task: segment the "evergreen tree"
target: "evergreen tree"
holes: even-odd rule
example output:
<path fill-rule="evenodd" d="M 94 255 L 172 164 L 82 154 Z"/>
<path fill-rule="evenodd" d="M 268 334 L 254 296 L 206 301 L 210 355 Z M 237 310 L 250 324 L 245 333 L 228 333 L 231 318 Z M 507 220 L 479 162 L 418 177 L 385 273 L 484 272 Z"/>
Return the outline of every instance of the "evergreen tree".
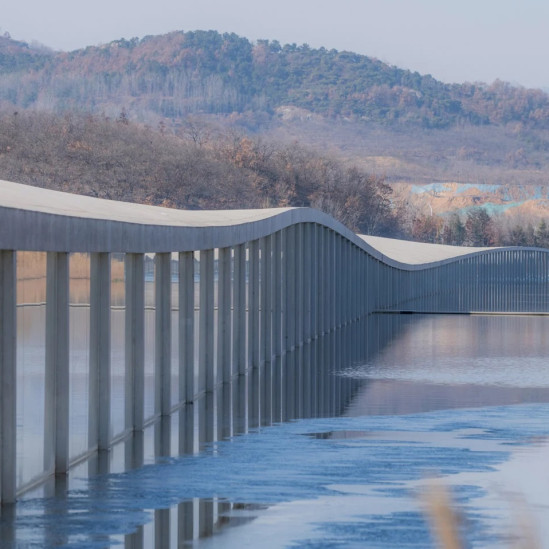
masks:
<path fill-rule="evenodd" d="M 466 236 L 466 229 L 459 215 L 454 212 L 448 218 L 442 232 L 442 239 L 445 244 L 460 246 L 464 244 Z"/>
<path fill-rule="evenodd" d="M 482 247 L 487 246 L 492 246 L 494 243 L 494 232 L 492 220 L 487 211 L 483 208 L 473 208 L 468 213 L 465 225 L 466 233 L 466 244 L 472 246 L 478 246 Z"/>
<path fill-rule="evenodd" d="M 536 228 L 534 234 L 534 245 L 538 247 L 545 248 L 549 248 L 549 229 L 546 223 L 545 219 L 542 219 Z"/>
<path fill-rule="evenodd" d="M 516 224 L 512 229 L 509 236 L 509 244 L 512 246 L 527 246 L 527 240 L 526 233 L 522 226 Z"/>

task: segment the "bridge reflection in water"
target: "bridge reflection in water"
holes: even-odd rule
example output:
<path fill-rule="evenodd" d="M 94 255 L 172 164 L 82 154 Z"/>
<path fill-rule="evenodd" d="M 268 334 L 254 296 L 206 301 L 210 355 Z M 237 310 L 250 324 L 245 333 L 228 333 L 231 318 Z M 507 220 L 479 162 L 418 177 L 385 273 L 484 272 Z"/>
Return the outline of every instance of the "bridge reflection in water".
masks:
<path fill-rule="evenodd" d="M 267 427 L 299 419 L 303 435 L 311 430 L 312 418 L 345 416 L 396 415 L 464 407 L 500 406 L 505 404 L 549 402 L 548 368 L 549 344 L 546 335 L 549 317 L 524 317 L 372 315 L 366 321 L 358 322 L 293 353 L 287 364 L 308 371 L 303 358 L 318 350 L 332 347 L 334 337 L 350 351 L 346 358 L 339 354 L 332 361 L 320 352 L 308 370 L 311 381 L 296 387 L 293 370 L 277 364 L 270 387 L 252 372 L 237 377 L 188 405 L 117 442 L 109 452 L 99 452 L 72 468 L 68 476 L 49 477 L 39 488 L 26 493 L 16 508 L 5 507 L 0 524 L 1 547 L 32 541 L 41 548 L 72 544 L 107 546 L 174 548 L 215 535 L 223 545 L 228 528 L 245 524 L 266 512 L 265 506 L 245 499 L 224 499 L 234 488 L 226 479 L 208 478 L 208 463 L 200 469 L 186 469 L 180 465 L 198 455 L 215 456 L 218 450 L 227 467 L 234 465 L 221 444 L 246 433 L 255 438 Z M 375 436 L 373 431 L 319 431 L 315 438 L 334 441 Z M 243 472 L 242 483 L 270 482 L 269 476 L 258 478 L 250 471 L 251 481 Z M 272 439 L 286 451 L 285 432 Z M 189 497 L 203 481 L 206 487 L 198 492 L 212 497 Z M 185 474 L 198 471 L 202 478 L 185 478 Z M 276 459 L 291 460 L 293 456 L 283 453 Z M 146 472 L 155 462 L 164 466 Z M 388 468 L 399 470 L 397 461 Z M 239 451 L 246 452 L 247 444 L 242 444 Z M 364 460 L 372 459 L 365 449 Z M 531 426 L 520 423 L 529 433 Z M 179 473 L 183 478 L 172 484 Z M 411 440 L 421 441 L 416 433 Z"/>
<path fill-rule="evenodd" d="M 18 519 L 7 506 L 1 521 L 1 538 L 9 548 L 8 540 L 42 539 L 46 548 L 68 543 L 71 532 L 63 533 L 63 520 L 71 527 L 70 514 L 81 507 L 72 500 L 71 492 L 86 488 L 89 507 L 106 506 L 111 496 L 116 506 L 116 495 L 109 494 L 111 480 L 107 474 L 128 471 L 169 458 L 197 454 L 216 442 L 247 433 L 251 433 L 281 422 L 318 417 L 333 417 L 344 414 L 354 396 L 363 384 L 361 380 L 341 374 L 348 368 L 369 361 L 402 327 L 397 318 L 386 317 L 385 321 L 377 324 L 373 319 L 358 321 L 308 343 L 276 360 L 269 375 L 252 369 L 181 407 L 172 414 L 150 422 L 144 430 L 126 434 L 107 451 L 99 451 L 72 467 L 68 476 L 51 476 L 23 495 L 22 514 Z M 119 523 L 113 522 L 113 533 L 109 531 L 109 518 L 105 516 L 100 535 L 86 534 L 87 541 L 112 543 L 123 541 L 126 547 L 177 547 L 178 543 L 210 535 L 223 526 L 240 524 L 253 518 L 258 507 L 241 502 L 231 502 L 221 499 L 199 499 L 195 498 L 166 509 L 155 509 L 152 523 L 144 526 L 136 524 L 144 517 L 136 517 L 135 532 L 121 537 L 113 534 L 121 528 Z M 29 515 L 24 506 L 30 501 L 36 514 L 36 502 L 44 506 L 41 512 L 46 519 L 35 518 L 31 523 L 27 522 Z M 90 489 L 82 478 L 92 478 Z M 22 386 L 30 381 L 28 377 L 20 380 Z M 336 344 L 343 352 L 333 353 Z M 114 402 L 122 396 L 113 392 Z"/>

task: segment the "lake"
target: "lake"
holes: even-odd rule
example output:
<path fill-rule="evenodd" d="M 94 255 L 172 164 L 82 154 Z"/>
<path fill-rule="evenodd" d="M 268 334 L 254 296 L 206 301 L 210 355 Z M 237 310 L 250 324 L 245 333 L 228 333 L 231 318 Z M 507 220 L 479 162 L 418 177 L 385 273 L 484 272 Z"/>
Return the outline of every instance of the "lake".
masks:
<path fill-rule="evenodd" d="M 455 512 L 460 516 L 460 533 L 465 547 L 512 547 L 517 538 L 536 537 L 540 547 L 549 547 L 549 473 L 546 466 L 549 450 L 549 316 L 403 315 L 381 314 L 336 335 L 351 345 L 357 337 L 365 340 L 365 356 L 334 357 L 325 371 L 312 365 L 297 377 L 293 369 L 305 354 L 326 365 L 325 345 L 300 350 L 286 364 L 285 384 L 272 392 L 282 397 L 256 400 L 254 372 L 147 428 L 142 434 L 122 440 L 108 453 L 81 462 L 66 479 L 51 480 L 26 493 L 14 509 L 5 508 L 0 522 L 2 547 L 142 547 L 147 548 L 208 547 L 286 547 L 319 548 L 332 547 L 413 548 L 436 547 L 424 509 L 434 478 L 450 495 Z M 32 399 L 33 374 L 27 370 L 25 403 Z M 269 409 L 256 423 L 251 408 Z M 31 440 L 20 442 L 21 449 L 33 444 Z"/>

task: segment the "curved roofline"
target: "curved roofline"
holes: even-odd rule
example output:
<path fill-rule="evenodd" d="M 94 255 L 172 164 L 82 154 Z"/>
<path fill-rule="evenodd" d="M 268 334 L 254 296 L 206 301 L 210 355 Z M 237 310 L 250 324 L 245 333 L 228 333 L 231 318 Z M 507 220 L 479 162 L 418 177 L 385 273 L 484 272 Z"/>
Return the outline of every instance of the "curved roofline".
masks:
<path fill-rule="evenodd" d="M 450 259 L 456 259 L 461 257 L 479 253 L 501 249 L 501 247 L 469 247 L 428 243 L 394 239 L 384 237 L 367 235 L 357 235 L 362 239 L 389 259 L 410 265 L 423 265 Z"/>
<path fill-rule="evenodd" d="M 186 251 L 227 247 L 264 237 L 297 223 L 316 223 L 336 231 L 375 258 L 393 267 L 405 270 L 418 270 L 434 267 L 484 253 L 512 250 L 541 250 L 537 248 L 470 248 L 421 243 L 356 234 L 327 214 L 310 208 L 286 208 L 231 210 L 179 210 L 133 203 L 114 201 L 56 191 L 0 180 L 0 249 L 79 252 L 159 252 Z"/>

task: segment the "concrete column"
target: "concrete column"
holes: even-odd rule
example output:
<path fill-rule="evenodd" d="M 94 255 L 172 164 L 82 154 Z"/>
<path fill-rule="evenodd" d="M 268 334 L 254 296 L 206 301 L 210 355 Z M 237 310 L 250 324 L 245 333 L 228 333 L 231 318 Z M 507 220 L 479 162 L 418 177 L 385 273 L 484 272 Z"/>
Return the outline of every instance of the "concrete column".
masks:
<path fill-rule="evenodd" d="M 220 390 L 218 421 L 219 428 L 218 431 L 218 440 L 226 440 L 233 436 L 233 389 L 231 381 L 224 383 Z"/>
<path fill-rule="evenodd" d="M 350 293 L 352 273 L 353 269 L 351 249 L 351 243 L 346 238 L 342 238 L 343 256 L 342 268 L 344 280 L 343 287 L 343 299 L 344 307 L 343 314 L 344 314 L 343 323 L 346 327 L 352 319 L 352 310 L 350 300 Z M 344 352 L 348 352 L 346 348 Z"/>
<path fill-rule="evenodd" d="M 328 288 L 327 283 L 328 278 L 327 259 L 327 229 L 320 225 L 318 235 L 318 248 L 319 252 L 318 265 L 318 272 L 319 276 L 318 287 L 318 291 L 316 298 L 318 301 L 318 332 L 319 336 L 323 336 L 327 330 L 326 321 L 327 317 L 326 313 L 329 302 Z"/>
<path fill-rule="evenodd" d="M 350 279 L 352 271 L 352 262 L 349 243 L 346 238 L 342 237 L 341 239 L 342 253 L 342 261 L 341 265 L 342 269 L 343 285 L 343 309 L 342 313 L 343 313 L 342 323 L 345 327 L 349 322 L 351 317 L 351 313 L 349 301 L 349 293 Z"/>
<path fill-rule="evenodd" d="M 296 367 L 297 362 L 295 350 L 296 348 L 296 310 L 297 306 L 296 281 L 296 237 L 295 226 L 290 226 L 285 231 L 286 240 L 285 245 L 285 250 L 287 259 L 285 267 L 285 332 L 284 336 L 286 341 L 285 346 L 286 350 L 283 363 L 283 384 L 285 392 L 283 401 L 284 407 L 283 414 L 284 412 L 283 420 L 295 419 Z"/>
<path fill-rule="evenodd" d="M 311 373 L 312 365 L 311 361 L 312 347 L 312 306 L 313 272 L 312 263 L 314 255 L 313 227 L 313 223 L 305 223 L 303 227 L 302 250 L 302 287 L 303 297 L 302 301 L 303 313 L 303 324 L 302 333 L 303 345 L 301 371 L 301 415 L 306 418 L 311 417 L 312 374 Z"/>
<path fill-rule="evenodd" d="M 234 247 L 233 297 L 233 317 L 232 321 L 233 327 L 233 362 L 235 373 L 244 374 L 246 371 L 246 275 L 246 245 L 242 244 Z"/>
<path fill-rule="evenodd" d="M 16 498 L 16 357 L 17 320 L 16 311 L 16 251 L 0 251 L 0 413 L 0 504 L 7 504 L 15 502 Z"/>
<path fill-rule="evenodd" d="M 350 320 L 353 322 L 358 318 L 358 306 L 360 302 L 360 290 L 358 282 L 359 256 L 359 249 L 351 242 L 349 242 L 349 263 L 350 268 L 349 279 L 351 286 L 349 290 L 349 301 L 351 316 Z"/>
<path fill-rule="evenodd" d="M 358 283 L 360 287 L 360 294 L 359 315 L 360 319 L 363 319 L 366 313 L 367 308 L 366 303 L 366 287 L 367 283 L 366 276 L 366 268 L 367 260 L 365 252 L 361 250 L 360 252 L 359 267 L 359 278 Z"/>
<path fill-rule="evenodd" d="M 261 397 L 262 405 L 261 416 L 263 424 L 270 424 L 272 421 L 272 392 L 273 358 L 272 332 L 273 326 L 273 302 L 274 296 L 273 277 L 273 251 L 275 236 L 274 234 L 266 237 L 264 242 L 262 260 L 262 276 L 261 297 L 263 313 L 261 326 L 262 330 L 262 337 L 261 341 L 263 366 L 262 373 L 262 387 L 263 391 Z"/>
<path fill-rule="evenodd" d="M 200 538 L 204 537 L 208 537 L 213 534 L 214 524 L 214 501 L 210 500 L 200 499 L 198 506 L 198 532 Z"/>
<path fill-rule="evenodd" d="M 289 322 L 289 307 L 288 288 L 289 284 L 288 280 L 289 276 L 289 262 L 288 241 L 290 228 L 286 228 L 280 232 L 280 248 L 281 252 L 280 259 L 281 264 L 280 281 L 280 298 L 281 316 L 280 321 L 281 341 L 280 346 L 281 356 L 289 350 L 289 330 L 288 326 Z"/>
<path fill-rule="evenodd" d="M 304 319 L 305 319 L 304 304 L 304 223 L 295 224 L 295 246 L 296 276 L 295 275 L 296 285 L 295 314 L 295 347 L 301 347 L 304 342 Z"/>
<path fill-rule="evenodd" d="M 342 322 L 344 329 L 340 330 L 338 344 L 338 352 L 340 355 L 340 365 L 338 371 L 343 364 L 349 364 L 350 349 L 347 343 L 347 335 L 349 328 L 352 313 L 349 298 L 351 282 L 352 268 L 352 259 L 350 251 L 350 242 L 342 236 L 341 240 L 343 259 L 341 264 L 343 281 L 343 320 Z M 337 380 L 341 388 L 341 380 L 338 375 Z"/>
<path fill-rule="evenodd" d="M 53 471 L 57 474 L 63 474 L 68 471 L 69 461 L 69 254 L 62 252 L 48 252 L 47 257 L 46 324 L 46 357 L 45 380 L 45 433 L 44 468 L 46 472 Z"/>
<path fill-rule="evenodd" d="M 310 388 L 311 396 L 311 416 L 316 418 L 318 407 L 318 383 L 320 370 L 319 359 L 320 333 L 321 331 L 319 319 L 321 309 L 320 305 L 324 298 L 319 291 L 322 266 L 320 262 L 321 256 L 321 244 L 320 240 L 321 228 L 318 224 L 312 224 L 312 255 L 311 274 L 312 278 L 311 289 L 311 336 L 312 340 L 311 347 L 311 384 Z"/>
<path fill-rule="evenodd" d="M 339 328 L 343 327 L 346 323 L 347 306 L 346 297 L 348 267 L 346 252 L 346 240 L 340 235 L 337 236 L 338 261 L 337 268 L 338 268 L 339 282 L 338 286 L 339 292 L 339 296 L 338 300 L 339 304 Z"/>
<path fill-rule="evenodd" d="M 289 334 L 289 293 L 289 250 L 288 244 L 290 238 L 289 233 L 291 229 L 288 227 L 281 231 L 280 241 L 281 247 L 281 326 L 280 382 L 280 421 L 287 419 L 287 399 L 288 395 L 287 386 L 287 381 L 289 365 L 289 348 L 290 343 Z"/>
<path fill-rule="evenodd" d="M 544 252 L 539 252 L 540 256 L 540 276 L 538 288 L 539 310 L 541 312 L 547 312 L 548 309 L 546 300 L 548 295 L 547 290 L 547 252 L 543 251 Z"/>
<path fill-rule="evenodd" d="M 170 546 L 170 508 L 163 509 L 156 509 L 154 512 L 154 536 L 155 540 L 154 549 L 163 549 Z"/>
<path fill-rule="evenodd" d="M 259 425 L 264 421 L 263 410 L 264 405 L 265 363 L 264 347 L 265 331 L 265 313 L 266 289 L 264 277 L 265 275 L 265 260 L 266 246 L 265 237 L 258 239 L 258 250 L 257 301 L 257 349 L 254 347 L 256 355 L 254 362 L 257 366 L 250 379 L 254 392 L 252 395 L 251 409 L 255 410 L 256 422 L 253 426 Z"/>
<path fill-rule="evenodd" d="M 376 311 L 380 309 L 380 300 L 379 291 L 375 291 L 376 289 L 380 290 L 379 280 L 379 276 L 380 264 L 378 260 L 372 258 L 371 275 L 370 293 L 371 301 L 371 312 Z"/>
<path fill-rule="evenodd" d="M 232 251 L 230 247 L 219 249 L 218 264 L 218 316 L 217 345 L 217 370 L 222 382 L 226 383 L 230 382 L 232 375 L 231 336 L 231 256 Z"/>
<path fill-rule="evenodd" d="M 162 416 L 154 425 L 154 452 L 155 458 L 169 457 L 171 453 L 171 416 Z"/>
<path fill-rule="evenodd" d="M 91 253 L 90 285 L 90 345 L 89 368 L 89 418 L 88 439 L 90 448 L 96 447 L 100 450 L 108 450 L 110 441 L 111 388 L 111 258 L 109 253 Z"/>
<path fill-rule="evenodd" d="M 209 440 L 208 436 L 211 432 L 211 421 L 208 425 L 208 412 L 211 415 L 212 410 L 207 408 L 207 402 L 212 400 L 211 397 L 213 393 L 201 393 L 201 395 L 194 401 L 193 406 L 197 415 L 197 428 L 198 452 L 203 451 L 207 442 L 211 442 L 211 437 Z"/>
<path fill-rule="evenodd" d="M 317 296 L 314 298 L 318 300 L 318 328 L 317 351 L 315 361 L 317 371 L 316 392 L 316 416 L 324 414 L 324 394 L 326 362 L 327 320 L 327 312 L 329 305 L 328 278 L 327 245 L 328 247 L 328 229 L 320 225 L 318 231 L 318 248 L 319 252 L 318 265 L 318 272 L 319 276 Z"/>
<path fill-rule="evenodd" d="M 178 518 L 177 539 L 178 547 L 184 547 L 188 542 L 192 542 L 194 535 L 194 512 L 195 502 L 197 505 L 197 500 L 188 500 L 178 505 Z"/>
<path fill-rule="evenodd" d="M 259 363 L 260 335 L 259 325 L 260 321 L 259 318 L 260 298 L 259 294 L 260 290 L 259 285 L 259 240 L 254 240 L 249 243 L 248 250 L 248 269 L 249 273 L 248 284 L 248 368 L 258 367 Z"/>
<path fill-rule="evenodd" d="M 164 416 L 169 415 L 171 410 L 171 253 L 156 253 L 155 258 L 155 413 Z"/>
<path fill-rule="evenodd" d="M 287 350 L 294 350 L 296 343 L 296 326 L 297 294 L 297 279 L 296 256 L 297 252 L 296 239 L 296 226 L 289 226 L 286 232 L 286 251 L 288 259 L 287 266 L 286 289 L 287 335 L 288 342 L 286 346 Z"/>
<path fill-rule="evenodd" d="M 195 329 L 195 289 L 194 252 L 179 252 L 179 381 L 180 385 L 179 389 L 180 401 L 192 402 L 195 394 L 195 374 L 194 351 Z"/>
<path fill-rule="evenodd" d="M 273 272 L 274 293 L 273 302 L 273 326 L 272 333 L 273 355 L 272 394 L 272 409 L 273 421 L 277 422 L 281 421 L 282 413 L 281 409 L 282 403 L 282 354 L 283 350 L 282 343 L 283 288 L 284 282 L 282 264 L 282 254 L 283 232 L 279 231 L 274 235 Z"/>
<path fill-rule="evenodd" d="M 320 227 L 316 224 L 311 224 L 311 250 L 312 248 L 310 271 L 311 280 L 310 287 L 310 337 L 315 340 L 319 334 L 319 319 L 320 303 L 324 297 L 319 293 L 320 274 L 321 267 L 320 260 L 321 255 L 320 246 Z"/>
<path fill-rule="evenodd" d="M 361 282 L 363 286 L 363 316 L 367 317 L 370 311 L 369 298 L 369 287 L 371 283 L 370 272 L 369 268 L 371 263 L 368 253 L 363 252 L 363 265 L 362 280 Z"/>
<path fill-rule="evenodd" d="M 144 254 L 127 253 L 125 257 L 125 296 L 126 300 L 125 321 L 125 419 L 126 429 L 139 432 L 144 426 L 144 349 L 145 295 L 144 272 Z"/>
<path fill-rule="evenodd" d="M 327 378 L 327 390 L 331 395 L 333 383 L 331 372 L 335 365 L 337 333 L 340 319 L 339 315 L 340 309 L 339 305 L 340 289 L 340 273 L 339 236 L 332 230 L 330 236 L 331 242 L 330 247 L 331 261 L 330 259 L 331 281 L 331 310 L 330 317 L 332 324 L 332 330 L 331 335 L 328 340 L 328 350 L 327 357 L 328 361 Z"/>
<path fill-rule="evenodd" d="M 369 315 L 372 311 L 371 294 L 372 293 L 371 289 L 373 282 L 373 275 L 372 277 L 373 269 L 373 261 L 369 254 L 365 254 L 365 273 L 364 277 L 365 291 L 365 315 Z"/>
<path fill-rule="evenodd" d="M 266 318 L 267 314 L 266 307 L 267 300 L 266 267 L 267 243 L 267 237 L 259 238 L 260 263 L 259 261 L 260 268 L 259 303 L 259 324 L 260 344 L 258 352 L 258 364 L 262 370 L 265 364 L 266 356 Z"/>
<path fill-rule="evenodd" d="M 130 534 L 126 534 L 124 537 L 124 549 L 144 549 L 144 528 L 142 524 L 136 528 L 136 530 Z"/>
<path fill-rule="evenodd" d="M 360 265 L 361 253 L 359 248 L 352 244 L 352 250 L 354 267 L 353 272 L 353 290 L 351 293 L 351 299 L 353 306 L 353 321 L 359 320 L 360 316 L 361 292 Z"/>
<path fill-rule="evenodd" d="M 274 235 L 273 254 L 272 284 L 273 290 L 273 300 L 272 307 L 273 311 L 272 322 L 272 352 L 275 357 L 279 357 L 282 353 L 282 323 L 283 305 L 282 301 L 284 280 L 282 266 L 282 256 L 283 232 L 279 231 Z"/>
<path fill-rule="evenodd" d="M 306 343 L 311 341 L 312 337 L 312 294 L 314 286 L 314 272 L 312 263 L 315 256 L 313 233 L 314 227 L 313 223 L 307 223 L 303 225 L 302 242 L 302 289 L 303 297 L 302 301 L 303 313 L 303 341 Z"/>
<path fill-rule="evenodd" d="M 327 316 L 329 324 L 329 332 L 334 331 L 337 327 L 338 320 L 337 315 L 338 310 L 336 305 L 337 295 L 337 268 L 336 245 L 336 235 L 333 231 L 328 230 L 327 238 L 328 242 L 328 261 L 329 283 L 328 291 L 329 295 L 329 301 L 328 314 Z"/>
<path fill-rule="evenodd" d="M 232 384 L 231 382 L 232 392 L 232 430 L 234 435 L 245 433 L 248 431 L 247 419 L 248 417 L 248 409 L 247 404 L 248 400 L 247 396 L 248 384 L 248 375 L 242 374 L 234 377 Z"/>
<path fill-rule="evenodd" d="M 332 360 L 331 369 L 337 369 L 337 365 L 341 357 L 339 353 L 341 349 L 340 344 L 342 333 L 344 314 L 344 273 L 343 239 L 340 234 L 335 233 L 335 281 L 336 285 L 335 290 L 336 300 L 335 298 L 336 316 L 336 329 L 332 341 L 331 358 Z M 337 382 L 337 377 L 333 377 L 330 382 L 334 387 Z"/>
<path fill-rule="evenodd" d="M 213 391 L 217 383 L 214 359 L 214 249 L 200 251 L 200 294 L 199 333 L 198 389 L 199 393 L 206 391 Z"/>
<path fill-rule="evenodd" d="M 179 409 L 179 433 L 178 450 L 180 455 L 189 454 L 193 454 L 195 450 L 195 416 L 197 412 L 197 407 L 192 404 L 186 404 Z"/>
<path fill-rule="evenodd" d="M 342 237 L 338 234 L 334 232 L 335 246 L 334 244 L 335 260 L 335 306 L 336 328 L 342 327 L 343 319 L 343 299 L 344 289 L 342 264 L 343 260 L 343 256 Z"/>
<path fill-rule="evenodd" d="M 333 232 L 329 229 L 325 229 L 325 262 L 326 276 L 325 287 L 326 303 L 324 315 L 325 315 L 325 336 L 323 340 L 322 365 L 324 374 L 323 377 L 323 413 L 326 413 L 329 408 L 328 399 L 329 392 L 328 385 L 328 376 L 331 360 L 332 339 L 331 335 L 333 331 L 335 323 L 334 298 L 334 277 Z"/>
<path fill-rule="evenodd" d="M 266 307 L 265 330 L 265 340 L 264 345 L 266 361 L 271 362 L 274 354 L 273 340 L 274 318 L 275 282 L 278 282 L 277 275 L 275 268 L 276 267 L 274 255 L 276 252 L 276 233 L 271 235 L 266 238 L 265 272 L 266 298 L 265 307 Z"/>
<path fill-rule="evenodd" d="M 260 409 L 260 380 L 259 369 L 261 337 L 260 326 L 260 241 L 255 240 L 249 243 L 248 250 L 249 273 L 248 288 L 248 391 L 249 406 L 248 404 L 248 422 L 250 427 L 255 427 L 259 425 Z"/>

